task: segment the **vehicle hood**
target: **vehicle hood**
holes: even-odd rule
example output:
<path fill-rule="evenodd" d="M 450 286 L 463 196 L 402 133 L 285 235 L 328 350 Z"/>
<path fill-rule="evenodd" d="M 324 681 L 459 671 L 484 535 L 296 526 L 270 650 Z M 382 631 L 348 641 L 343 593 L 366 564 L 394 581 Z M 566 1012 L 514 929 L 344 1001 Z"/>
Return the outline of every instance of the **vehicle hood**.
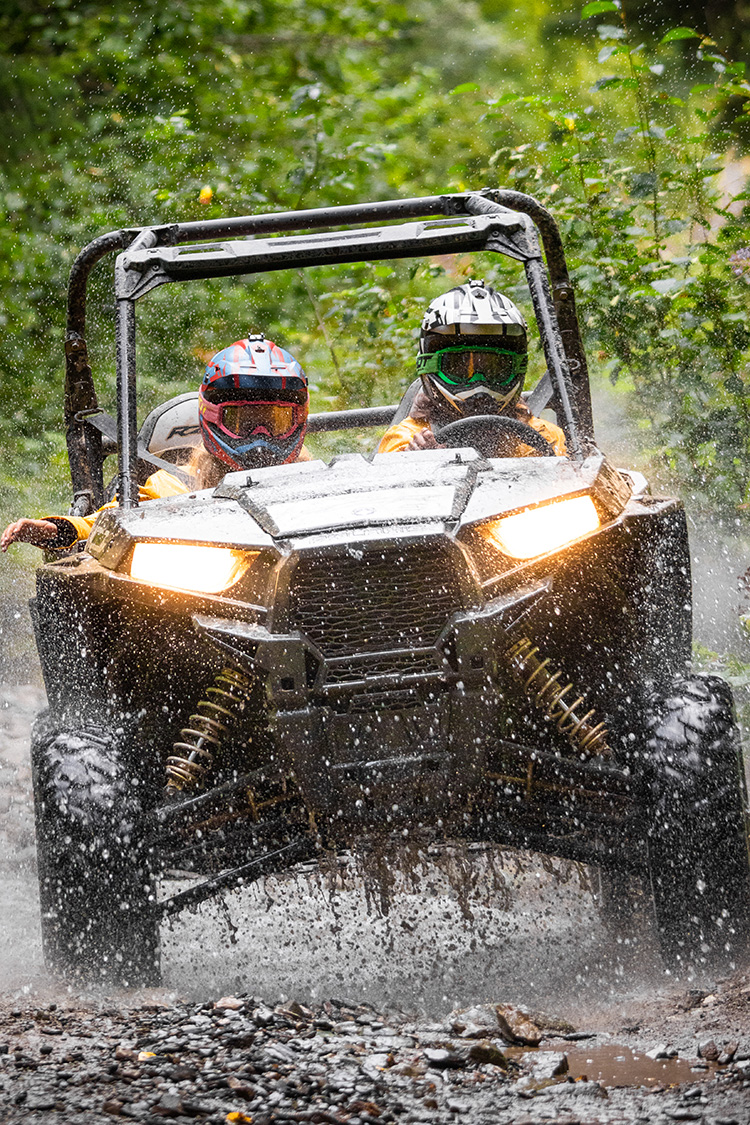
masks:
<path fill-rule="evenodd" d="M 216 489 L 150 502 L 132 510 L 115 510 L 120 531 L 135 539 L 175 540 L 243 546 L 265 546 L 278 539 L 293 540 L 348 531 L 347 537 L 369 538 L 392 533 L 452 530 L 516 510 L 593 489 L 607 467 L 604 457 L 598 453 L 577 464 L 567 458 L 537 457 L 485 459 L 470 448 L 380 454 L 370 457 L 348 453 L 329 462 L 313 461 L 228 474 Z"/>

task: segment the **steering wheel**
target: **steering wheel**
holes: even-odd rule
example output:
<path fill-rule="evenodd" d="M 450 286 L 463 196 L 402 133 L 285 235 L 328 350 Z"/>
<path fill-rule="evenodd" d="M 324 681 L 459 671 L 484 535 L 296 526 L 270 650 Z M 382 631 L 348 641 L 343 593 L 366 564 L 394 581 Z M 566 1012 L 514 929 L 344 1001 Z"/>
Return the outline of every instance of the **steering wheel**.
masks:
<path fill-rule="evenodd" d="M 557 456 L 553 447 L 537 430 L 519 420 L 503 415 L 478 415 L 453 421 L 434 432 L 435 439 L 441 444 L 452 448 L 473 447 L 484 457 L 507 457 L 518 456 L 518 446 L 523 445 L 531 447 L 540 456 Z"/>

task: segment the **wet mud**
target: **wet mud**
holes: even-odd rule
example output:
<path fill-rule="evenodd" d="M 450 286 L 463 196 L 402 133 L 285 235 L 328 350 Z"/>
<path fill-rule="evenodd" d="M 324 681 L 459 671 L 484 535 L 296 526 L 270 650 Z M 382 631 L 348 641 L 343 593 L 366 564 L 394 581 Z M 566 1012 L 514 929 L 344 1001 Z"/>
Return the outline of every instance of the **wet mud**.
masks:
<path fill-rule="evenodd" d="M 498 849 L 407 851 L 395 857 L 385 896 L 371 883 L 364 857 L 346 856 L 322 874 L 313 864 L 187 913 L 163 933 L 164 985 L 147 993 L 72 987 L 46 973 L 41 950 L 28 748 L 30 723 L 45 701 L 41 688 L 15 685 L 0 697 L 0 1122 L 100 1122 L 114 1116 L 136 1121 L 279 1122 L 362 1122 L 580 1123 L 689 1120 L 744 1125 L 750 1120 L 750 976 L 741 967 L 726 980 L 672 980 L 661 967 L 647 915 L 632 919 L 628 934 L 611 935 L 599 919 L 596 873 L 579 865 Z"/>

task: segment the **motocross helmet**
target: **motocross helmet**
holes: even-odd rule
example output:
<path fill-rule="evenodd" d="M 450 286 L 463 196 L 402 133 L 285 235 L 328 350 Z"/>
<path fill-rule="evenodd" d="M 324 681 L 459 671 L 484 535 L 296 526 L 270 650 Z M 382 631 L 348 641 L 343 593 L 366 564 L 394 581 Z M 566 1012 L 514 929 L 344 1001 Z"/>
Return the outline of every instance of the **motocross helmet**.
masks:
<path fill-rule="evenodd" d="M 434 299 L 427 308 L 421 325 L 417 368 L 425 393 L 438 410 L 456 415 L 497 414 L 511 411 L 522 391 L 527 367 L 527 325 L 519 309 L 506 297 L 476 278 Z"/>
<path fill-rule="evenodd" d="M 204 446 L 210 453 L 233 469 L 254 468 L 291 462 L 297 458 L 305 436 L 308 410 L 307 378 L 297 360 L 289 353 L 260 334 L 238 341 L 216 354 L 209 362 L 199 392 L 199 421 Z"/>

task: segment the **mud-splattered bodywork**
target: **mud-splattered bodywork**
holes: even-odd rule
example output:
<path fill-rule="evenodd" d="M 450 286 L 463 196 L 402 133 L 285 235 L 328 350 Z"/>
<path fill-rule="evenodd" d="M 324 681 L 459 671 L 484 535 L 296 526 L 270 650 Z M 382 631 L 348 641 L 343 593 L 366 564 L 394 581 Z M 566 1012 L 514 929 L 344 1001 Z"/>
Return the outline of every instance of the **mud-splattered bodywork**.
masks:
<path fill-rule="evenodd" d="M 76 515 L 97 510 L 105 498 L 104 457 L 118 451 L 118 506 L 100 513 L 84 550 L 41 567 L 33 616 L 51 708 L 32 745 L 43 927 L 48 961 L 68 971 L 140 982 L 158 980 L 158 920 L 228 887 L 358 843 L 377 846 L 382 871 L 394 837 L 505 843 L 600 864 L 609 901 L 626 902 L 631 873 L 649 878 L 663 950 L 671 964 L 736 955 L 750 918 L 744 784 L 729 687 L 714 677 L 690 677 L 691 593 L 686 519 L 679 501 L 651 498 L 640 474 L 615 469 L 596 448 L 585 354 L 559 232 L 551 215 L 531 196 L 493 190 L 111 232 L 83 249 L 73 267 L 69 289 L 65 416 Z M 159 285 L 336 263 L 476 253 L 504 255 L 523 264 L 547 371 L 524 398 L 531 416 L 551 409 L 565 437 L 567 456 L 498 457 L 494 438 L 453 433 L 454 448 L 337 458 L 227 475 L 215 489 L 139 504 L 138 487 L 155 468 L 170 468 L 136 430 L 136 302 Z M 84 336 L 86 281 L 95 262 L 115 249 L 117 417 L 109 418 L 97 402 Z M 309 416 L 310 433 L 392 423 L 396 405 Z M 158 875 L 170 870 L 198 875 L 187 888 L 159 900 Z"/>
<path fill-rule="evenodd" d="M 597 454 L 578 464 L 559 458 L 483 459 L 472 449 L 361 456 L 228 475 L 217 489 L 101 514 L 84 553 L 47 566 L 39 575 L 39 637 L 50 700 L 60 711 L 137 715 L 143 755 L 162 764 L 202 694 L 227 663 L 245 671 L 256 686 L 252 706 L 263 715 L 251 741 L 241 723 L 210 781 L 216 784 L 270 762 L 294 778 L 307 807 L 335 839 L 354 829 L 441 822 L 464 835 L 487 835 L 586 858 L 622 844 L 632 799 L 624 773 L 628 736 L 637 724 L 645 693 L 673 678 L 689 658 L 689 562 L 683 510 L 676 502 L 631 497 L 630 485 Z M 509 665 L 509 649 L 521 637 L 528 638 L 606 723 L 611 754 L 584 756 L 536 706 Z M 152 543 L 223 545 L 252 560 L 232 587 L 213 597 L 157 586 L 130 577 L 134 546 Z M 501 516 L 591 495 L 601 526 L 558 550 L 522 561 L 502 554 L 482 532 Z M 572 824 L 570 800 L 591 816 L 588 824 Z"/>

